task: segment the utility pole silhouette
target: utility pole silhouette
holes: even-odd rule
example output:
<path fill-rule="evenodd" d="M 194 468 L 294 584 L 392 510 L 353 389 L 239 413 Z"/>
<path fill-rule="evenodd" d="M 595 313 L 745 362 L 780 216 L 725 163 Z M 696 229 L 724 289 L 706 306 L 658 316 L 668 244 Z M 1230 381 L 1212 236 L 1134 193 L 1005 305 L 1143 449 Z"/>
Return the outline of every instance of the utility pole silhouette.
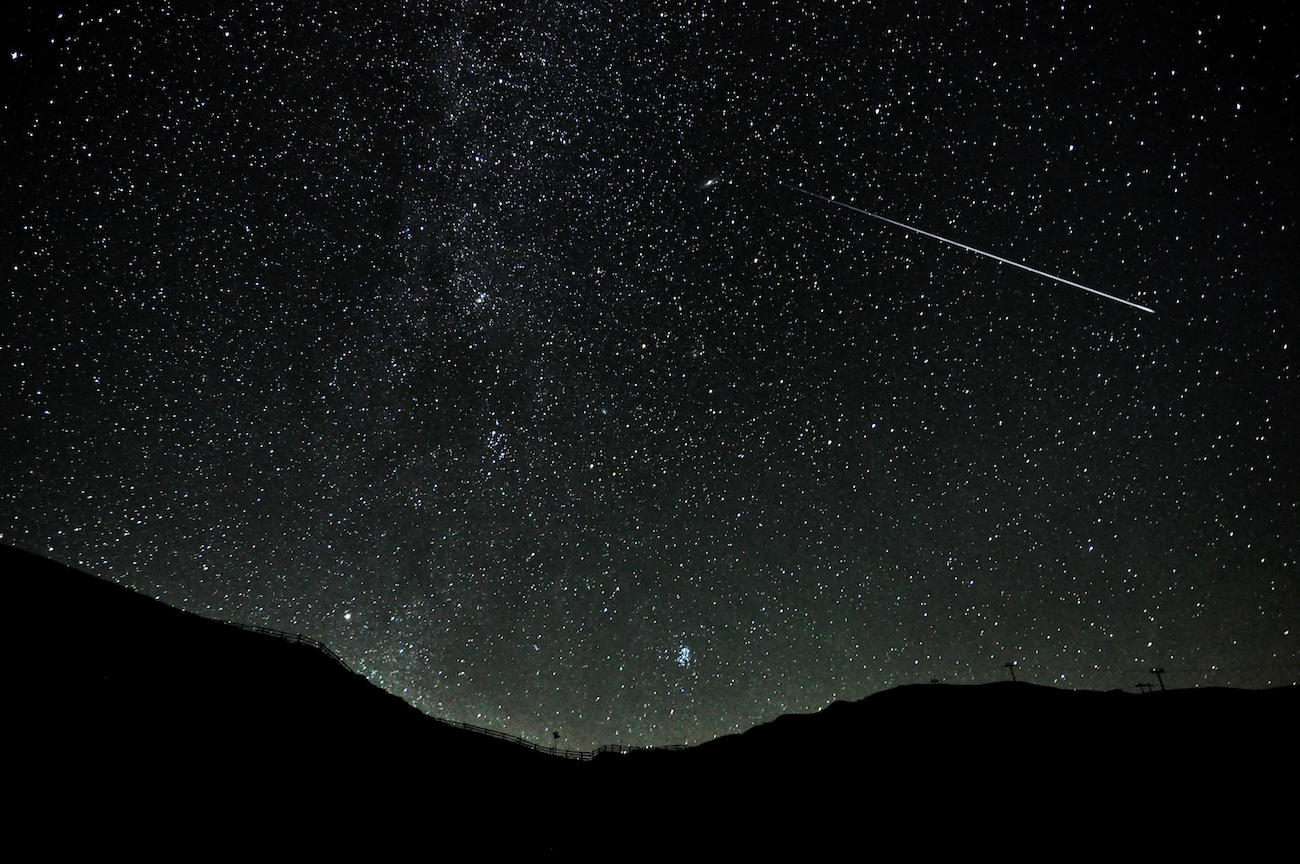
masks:
<path fill-rule="evenodd" d="M 552 731 L 552 750 L 553 754 L 556 752 L 559 740 L 561 736 L 558 731 Z"/>
<path fill-rule="evenodd" d="M 1164 685 L 1162 676 L 1165 671 L 1162 667 L 1158 667 L 1151 670 L 1151 674 L 1156 675 L 1162 692 L 1166 689 Z"/>
<path fill-rule="evenodd" d="M 1148 693 L 1152 689 L 1154 685 L 1152 685 L 1147 682 L 1140 682 L 1135 686 L 1144 693 Z"/>
<path fill-rule="evenodd" d="M 1010 670 L 1011 678 L 1014 684 L 1017 680 L 1015 674 L 1016 662 L 1007 662 L 1009 663 L 1004 664 L 1004 667 Z"/>

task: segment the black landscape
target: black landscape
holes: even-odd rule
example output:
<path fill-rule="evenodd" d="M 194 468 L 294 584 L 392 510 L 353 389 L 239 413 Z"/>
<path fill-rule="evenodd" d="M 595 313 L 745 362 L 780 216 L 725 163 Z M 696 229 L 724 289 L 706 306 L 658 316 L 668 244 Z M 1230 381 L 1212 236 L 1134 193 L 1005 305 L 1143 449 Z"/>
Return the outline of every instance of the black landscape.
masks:
<path fill-rule="evenodd" d="M 1067 836 L 1084 842 L 1131 835 L 1151 820 L 1169 820 L 1214 836 L 1295 799 L 1297 687 L 1255 691 L 1214 688 L 1148 693 L 1070 691 L 1008 681 L 980 686 L 910 685 L 831 705 L 816 714 L 788 716 L 687 749 L 606 751 L 584 759 L 567 758 L 431 718 L 348 670 L 326 647 L 285 634 L 258 632 L 185 613 L 110 582 L 11 547 L 0 547 L 6 602 L 31 623 L 5 629 L 11 672 L 11 789 L 22 791 L 20 830 L 48 836 L 55 845 L 204 843 L 239 846 L 250 833 L 285 848 L 382 847 L 402 837 L 444 850 L 596 852 L 605 849 L 802 849 L 853 846 L 867 837 L 912 836 L 923 830 L 931 847 L 978 846 L 1006 827 L 1011 845 Z"/>

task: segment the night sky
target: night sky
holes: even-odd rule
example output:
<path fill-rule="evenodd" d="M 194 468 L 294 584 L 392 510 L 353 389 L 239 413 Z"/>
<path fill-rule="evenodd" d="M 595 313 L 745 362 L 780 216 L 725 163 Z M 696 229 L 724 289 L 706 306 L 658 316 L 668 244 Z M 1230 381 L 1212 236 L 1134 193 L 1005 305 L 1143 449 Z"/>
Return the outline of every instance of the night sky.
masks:
<path fill-rule="evenodd" d="M 0 540 L 70 563 L 202 615 L 299 632 L 327 643 L 355 669 L 429 713 L 565 746 L 691 743 L 908 682 L 979 683 L 1008 677 L 1072 688 L 1133 688 L 1161 665 L 1167 686 L 1276 686 L 1300 679 L 1300 407 L 1296 110 L 1300 69 L 1294 13 L 1240 3 L 1157 11 L 1148 3 L 512 3 L 408 1 L 337 12 L 325 4 L 250 2 L 231 12 L 203 4 L 131 3 L 6 14 L 0 144 L 0 443 Z M 1155 309 L 1152 315 L 800 194 L 783 182 L 860 207 Z M 7 615 L 58 620 L 58 610 L 9 609 Z"/>

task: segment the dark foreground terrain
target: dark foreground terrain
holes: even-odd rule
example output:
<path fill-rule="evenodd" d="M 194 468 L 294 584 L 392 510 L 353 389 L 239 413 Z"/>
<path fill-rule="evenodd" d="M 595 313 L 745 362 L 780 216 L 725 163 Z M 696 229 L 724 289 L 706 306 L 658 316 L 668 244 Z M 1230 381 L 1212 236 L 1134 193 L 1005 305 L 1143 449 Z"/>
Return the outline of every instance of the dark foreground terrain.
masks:
<path fill-rule="evenodd" d="M 1300 690 L 1185 690 L 1146 694 L 1083 692 L 1008 683 L 973 686 L 915 685 L 833 705 L 814 715 L 791 716 L 687 750 L 604 754 L 589 762 L 565 760 L 436 721 L 356 675 L 319 647 L 198 618 L 89 575 L 18 550 L 0 546 L 0 572 L 11 620 L 6 626 L 9 821 L 12 838 L 37 842 L 42 849 L 114 849 L 280 853 L 405 851 L 426 856 L 571 853 L 616 858 L 717 853 L 830 851 L 863 855 L 901 843 L 914 852 L 995 848 L 1020 852 L 1113 844 L 1294 843 Z"/>

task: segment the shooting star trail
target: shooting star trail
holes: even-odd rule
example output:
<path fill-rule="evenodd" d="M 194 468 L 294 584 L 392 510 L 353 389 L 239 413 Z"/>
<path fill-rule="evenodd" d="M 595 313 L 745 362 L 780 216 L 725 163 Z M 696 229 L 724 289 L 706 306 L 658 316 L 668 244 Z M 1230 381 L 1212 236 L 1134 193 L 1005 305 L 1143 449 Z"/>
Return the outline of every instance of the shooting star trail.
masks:
<path fill-rule="evenodd" d="M 1053 280 L 1094 294 L 1148 313 L 1154 313 L 1153 309 L 1133 302 L 1063 278 L 1032 267 L 924 230 L 819 194 L 779 181 L 782 186 L 815 198 L 940 241 Z"/>

